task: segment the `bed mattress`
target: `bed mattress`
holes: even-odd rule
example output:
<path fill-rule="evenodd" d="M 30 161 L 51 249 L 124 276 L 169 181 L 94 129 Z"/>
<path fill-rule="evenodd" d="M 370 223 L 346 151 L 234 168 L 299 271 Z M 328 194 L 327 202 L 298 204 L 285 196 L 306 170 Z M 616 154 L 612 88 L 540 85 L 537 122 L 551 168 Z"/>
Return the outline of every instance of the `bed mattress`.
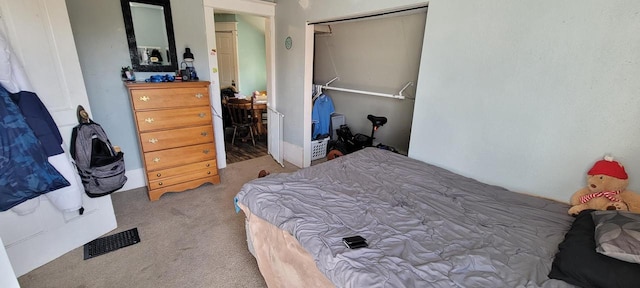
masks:
<path fill-rule="evenodd" d="M 514 192 L 495 186 L 489 185 L 413 159 L 381 149 L 368 148 L 333 160 L 288 174 L 275 174 L 254 180 L 244 185 L 236 197 L 238 202 L 249 209 L 252 214 L 291 234 L 312 257 L 318 269 L 337 287 L 573 287 L 567 283 L 547 278 L 555 252 L 574 218 L 567 215 L 568 204 Z M 349 249 L 342 242 L 342 237 L 359 235 L 367 239 L 369 248 Z"/>

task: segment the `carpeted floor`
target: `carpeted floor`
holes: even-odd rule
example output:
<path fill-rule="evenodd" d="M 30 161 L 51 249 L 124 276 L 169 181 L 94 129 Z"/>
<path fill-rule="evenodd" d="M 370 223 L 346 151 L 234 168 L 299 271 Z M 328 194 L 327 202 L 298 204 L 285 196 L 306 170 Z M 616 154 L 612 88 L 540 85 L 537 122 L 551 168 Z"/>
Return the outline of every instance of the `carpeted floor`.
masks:
<path fill-rule="evenodd" d="M 21 288 L 42 287 L 68 287 L 72 288 L 111 287 L 266 287 L 253 256 L 248 252 L 244 227 L 244 214 L 234 212 L 233 198 L 243 184 L 255 178 L 260 170 L 265 169 L 273 173 L 296 171 L 298 168 L 288 162 L 283 169 L 269 155 L 232 164 L 220 171 L 222 183 L 216 185 L 206 184 L 196 189 L 180 193 L 166 193 L 155 203 L 148 200 L 145 187 L 112 194 L 114 209 L 119 227 L 108 235 L 138 227 L 141 242 L 88 260 L 83 260 L 83 247 L 79 247 L 57 259 L 18 278 Z"/>

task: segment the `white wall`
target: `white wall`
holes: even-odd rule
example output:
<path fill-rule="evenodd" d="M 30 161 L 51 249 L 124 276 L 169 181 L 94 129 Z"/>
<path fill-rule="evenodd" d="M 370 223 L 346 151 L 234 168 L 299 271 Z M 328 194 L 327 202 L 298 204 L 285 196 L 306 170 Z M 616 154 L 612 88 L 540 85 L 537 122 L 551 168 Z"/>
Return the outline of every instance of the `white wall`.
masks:
<path fill-rule="evenodd" d="M 631 179 L 630 189 L 640 191 L 640 163 L 634 160 L 640 158 L 640 129 L 634 128 L 640 117 L 640 83 L 637 79 L 640 74 L 640 2 L 630 1 L 510 1 L 430 0 L 417 89 L 409 156 L 435 164 L 470 177 L 518 191 L 567 201 L 571 194 L 585 185 L 585 173 L 596 160 L 609 153 L 625 164 Z M 304 32 L 305 22 L 337 18 L 415 4 L 421 1 L 326 1 L 280 1 L 276 7 L 276 41 L 283 43 L 286 36 L 291 36 L 294 44 L 291 50 L 284 49 L 282 44 L 276 46 L 279 108 L 285 115 L 285 141 L 303 147 L 303 94 Z"/>
<path fill-rule="evenodd" d="M 640 155 L 636 144 L 640 138 L 640 130 L 633 127 L 640 115 L 640 84 L 638 80 L 640 56 L 640 2 L 629 0 L 607 1 L 512 1 L 430 0 L 423 53 L 421 61 L 409 156 L 433 163 L 470 177 L 516 190 L 566 201 L 573 192 L 584 185 L 584 175 L 591 165 L 605 153 L 611 153 L 625 164 L 631 177 L 631 188 L 640 192 L 640 164 L 635 161 Z M 126 92 L 119 82 L 119 67 L 129 62 L 124 26 L 118 1 L 89 1 L 67 0 L 87 88 L 95 119 L 109 131 L 113 142 L 122 145 L 127 154 L 128 167 L 141 167 L 132 119 L 128 107 Z M 276 51 L 278 108 L 285 116 L 284 139 L 291 151 L 304 146 L 304 44 L 306 23 L 404 7 L 427 2 L 414 0 L 301 0 L 297 1 L 279 1 L 276 7 Z M 192 0 L 172 6 L 178 53 L 188 43 L 194 52 L 206 49 L 202 15 L 201 1 Z M 284 49 L 284 40 L 289 35 L 293 40 L 292 50 Z M 203 68 L 195 64 L 201 76 L 207 76 L 205 60 Z M 84 41 L 76 33 L 77 28 L 84 29 Z M 86 17 L 82 23 L 74 23 L 77 17 Z"/>
<path fill-rule="evenodd" d="M 640 113 L 640 1 L 490 1 L 432 0 L 430 4 L 418 88 L 409 156 L 432 163 L 476 179 L 519 191 L 567 201 L 572 193 L 585 185 L 585 172 L 605 154 L 609 153 L 625 164 L 631 180 L 631 189 L 640 192 L 640 147 L 640 131 L 637 127 Z"/>
<path fill-rule="evenodd" d="M 124 152 L 128 176 L 130 171 L 137 172 L 142 171 L 142 164 L 129 97 L 120 77 L 120 67 L 131 65 L 120 0 L 66 0 L 74 37 L 93 115 L 92 119 L 102 125 L 109 137 L 112 144 L 120 146 Z M 195 59 L 194 64 L 200 80 L 209 80 L 206 39 L 202 0 L 173 0 L 171 6 L 178 62 L 181 62 L 185 47 L 190 47 Z M 152 73 L 136 73 L 137 80 L 142 81 L 151 75 L 158 74 L 164 75 L 168 72 L 156 72 Z M 144 179 L 129 179 L 140 183 L 144 183 Z M 131 175 L 144 176 L 140 172 Z"/>

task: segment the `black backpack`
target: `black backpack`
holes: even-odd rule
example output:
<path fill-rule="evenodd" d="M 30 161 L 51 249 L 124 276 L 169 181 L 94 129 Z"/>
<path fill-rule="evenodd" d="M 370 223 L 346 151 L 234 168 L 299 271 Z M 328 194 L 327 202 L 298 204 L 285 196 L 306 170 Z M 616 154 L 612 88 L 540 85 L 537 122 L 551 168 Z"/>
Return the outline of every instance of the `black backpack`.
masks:
<path fill-rule="evenodd" d="M 85 191 L 88 196 L 93 198 L 107 195 L 123 187 L 127 180 L 123 153 L 115 150 L 111 144 L 105 132 L 100 125 L 87 118 L 73 129 L 71 139 L 70 151 L 83 184 Z"/>

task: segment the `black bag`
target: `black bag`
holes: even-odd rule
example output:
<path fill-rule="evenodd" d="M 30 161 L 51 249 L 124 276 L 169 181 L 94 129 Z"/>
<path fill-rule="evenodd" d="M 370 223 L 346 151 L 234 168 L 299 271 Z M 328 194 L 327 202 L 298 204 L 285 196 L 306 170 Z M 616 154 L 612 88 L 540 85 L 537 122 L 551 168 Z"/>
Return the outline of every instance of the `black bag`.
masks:
<path fill-rule="evenodd" d="M 347 153 L 351 153 L 366 147 L 372 146 L 372 140 L 374 139 L 369 136 L 359 133 L 353 135 L 347 124 L 342 124 L 336 131 L 338 138 L 339 142 L 343 142 L 345 146 Z"/>
<path fill-rule="evenodd" d="M 121 152 L 116 152 L 109 140 L 105 132 L 100 125 L 87 118 L 87 122 L 81 123 L 73 128 L 72 134 L 70 151 L 83 184 L 85 191 L 88 196 L 93 198 L 107 195 L 123 187 L 127 180 L 125 175 L 124 154 Z"/>

